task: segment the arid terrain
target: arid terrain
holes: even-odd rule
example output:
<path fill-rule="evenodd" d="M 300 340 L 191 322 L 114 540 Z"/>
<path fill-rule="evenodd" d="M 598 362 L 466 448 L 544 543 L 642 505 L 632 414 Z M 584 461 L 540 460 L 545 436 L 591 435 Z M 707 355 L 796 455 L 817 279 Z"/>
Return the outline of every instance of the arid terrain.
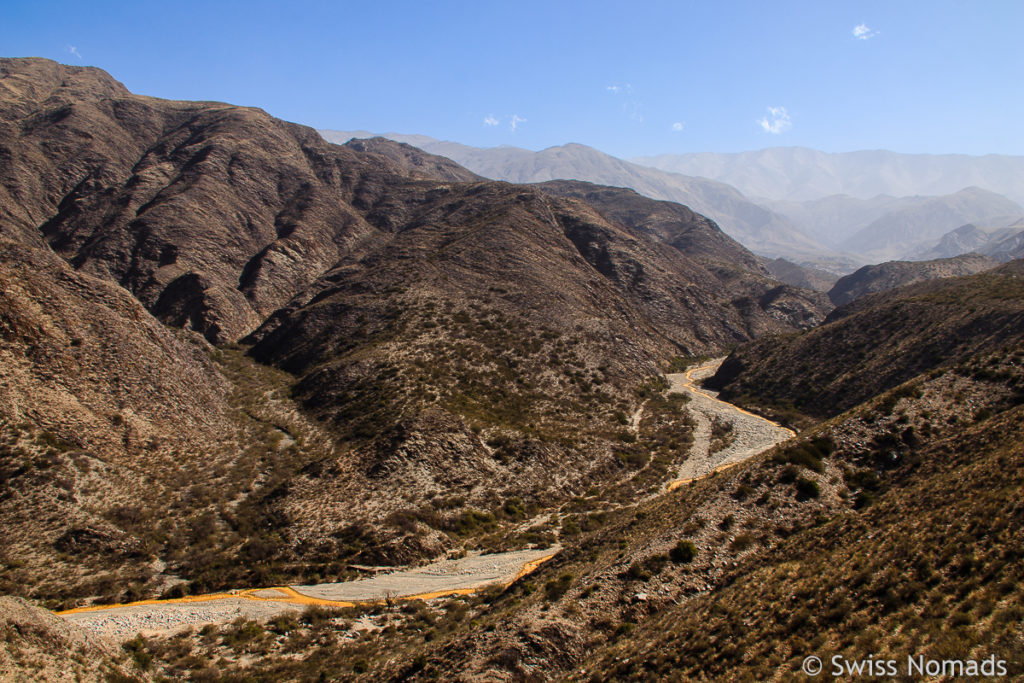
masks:
<path fill-rule="evenodd" d="M 314 131 L 245 106 L 165 100 L 134 94 L 104 71 L 33 59 L 0 59 L 0 664 L 0 677 L 16 680 L 791 680 L 807 655 L 1000 658 L 1013 676 L 1024 675 L 1021 474 L 1024 470 L 1024 260 L 997 264 L 982 257 L 866 267 L 825 295 L 822 274 L 758 257 L 691 207 L 572 179 L 521 185 L 487 180 L 444 158 L 382 138 L 331 144 Z"/>
<path fill-rule="evenodd" d="M 485 587 L 507 586 L 531 572 L 562 550 L 557 544 L 544 549 L 472 555 L 408 569 L 377 567 L 373 577 L 345 582 L 271 588 L 240 588 L 223 593 L 135 603 L 121 606 L 96 606 L 68 610 L 60 614 L 69 621 L 113 640 L 126 641 L 141 633 L 145 635 L 170 635 L 186 627 L 229 623 L 240 617 L 262 622 L 313 605 L 329 607 L 354 607 L 358 604 L 378 604 L 401 600 L 435 600 L 461 594 L 471 594 Z M 685 373 L 670 374 L 668 392 L 687 396 L 686 409 L 695 420 L 694 440 L 676 478 L 665 485 L 669 491 L 742 462 L 793 436 L 793 432 L 718 400 L 694 385 L 715 372 L 722 359 L 693 367 Z M 527 528 L 540 520 L 528 520 L 521 525 Z M 642 416 L 642 408 L 637 413 L 637 423 Z M 711 435 L 717 428 L 722 434 Z"/>

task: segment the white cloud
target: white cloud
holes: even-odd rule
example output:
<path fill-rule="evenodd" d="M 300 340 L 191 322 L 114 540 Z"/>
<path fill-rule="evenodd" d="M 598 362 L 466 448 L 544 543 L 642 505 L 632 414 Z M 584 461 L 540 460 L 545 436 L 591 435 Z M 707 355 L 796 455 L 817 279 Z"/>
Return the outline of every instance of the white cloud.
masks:
<path fill-rule="evenodd" d="M 641 124 L 644 120 L 642 112 L 643 103 L 634 96 L 631 84 L 627 83 L 621 85 L 608 85 L 605 89 L 620 99 L 623 111 L 630 120 Z"/>
<path fill-rule="evenodd" d="M 676 121 L 671 126 L 671 130 L 678 132 L 683 131 L 685 126 L 683 122 Z"/>
<path fill-rule="evenodd" d="M 491 127 L 499 125 L 499 120 L 491 114 L 488 114 L 483 120 L 483 125 Z"/>
<path fill-rule="evenodd" d="M 67 51 L 74 56 L 80 60 L 83 58 L 76 46 L 68 45 L 67 47 Z"/>
<path fill-rule="evenodd" d="M 771 134 L 779 134 L 792 127 L 791 119 L 785 107 L 780 106 L 778 107 L 767 107 L 768 115 L 757 121 L 764 131 Z"/>
<path fill-rule="evenodd" d="M 527 119 L 518 116 L 514 113 L 510 118 L 510 127 L 513 132 L 515 132 L 519 124 L 527 121 Z"/>
<path fill-rule="evenodd" d="M 852 35 L 859 40 L 867 40 L 878 35 L 878 31 L 870 28 L 865 24 L 862 23 L 856 26 L 852 30 Z"/>

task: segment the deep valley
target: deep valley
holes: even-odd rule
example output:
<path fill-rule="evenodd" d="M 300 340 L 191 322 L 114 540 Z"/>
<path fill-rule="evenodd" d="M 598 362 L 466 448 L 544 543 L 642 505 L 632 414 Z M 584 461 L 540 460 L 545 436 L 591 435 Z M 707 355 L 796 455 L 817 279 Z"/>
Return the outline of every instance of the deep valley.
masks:
<path fill-rule="evenodd" d="M 752 250 L 729 236 L 770 228 L 801 244 L 786 221 L 707 181 L 686 191 L 729 197 L 725 227 L 692 208 L 622 188 L 558 178 L 523 185 L 487 179 L 446 158 L 380 136 L 332 144 L 315 131 L 249 107 L 135 95 L 104 71 L 32 58 L 0 61 L 0 678 L 15 680 L 794 680 L 808 655 L 1001 659 L 1012 677 L 1024 675 L 1024 480 L 1024 262 L 1011 250 L 867 266 L 843 278 Z"/>

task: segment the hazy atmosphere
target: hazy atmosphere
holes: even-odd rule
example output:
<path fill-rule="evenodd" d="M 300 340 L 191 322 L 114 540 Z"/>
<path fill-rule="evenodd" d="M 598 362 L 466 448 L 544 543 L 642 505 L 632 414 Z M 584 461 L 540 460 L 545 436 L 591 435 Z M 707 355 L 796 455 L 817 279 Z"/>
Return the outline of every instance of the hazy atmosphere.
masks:
<path fill-rule="evenodd" d="M 133 92 L 173 99 L 214 100 L 259 107 L 275 116 L 319 128 L 417 133 L 477 146 L 512 145 L 534 149 L 577 141 L 620 157 L 699 151 L 731 152 L 775 146 L 803 146 L 834 152 L 873 148 L 916 153 L 1023 154 L 1024 66 L 1019 50 L 1024 4 L 1010 0 L 977 3 L 945 0 L 930 3 L 852 2 L 584 2 L 461 3 L 258 1 L 214 3 L 6 3 L 0 41 L 6 56 L 41 56 L 69 64 L 98 66 L 112 73 Z"/>
<path fill-rule="evenodd" d="M 1019 55 L 1024 2 L 679 2 L 254 2 L 6 2 L 0 21 L 0 681 L 134 682 L 695 681 L 1024 680 L 1024 62 Z"/>

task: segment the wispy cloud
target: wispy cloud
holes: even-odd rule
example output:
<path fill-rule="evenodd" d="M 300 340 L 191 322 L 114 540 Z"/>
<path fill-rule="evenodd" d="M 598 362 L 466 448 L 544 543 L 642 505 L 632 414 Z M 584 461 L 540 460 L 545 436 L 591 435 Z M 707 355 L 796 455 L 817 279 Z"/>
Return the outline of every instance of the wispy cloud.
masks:
<path fill-rule="evenodd" d="M 856 26 L 852 29 L 852 35 L 859 40 L 867 40 L 876 36 L 880 33 L 863 23 Z"/>
<path fill-rule="evenodd" d="M 684 130 L 685 126 L 684 122 L 678 121 L 671 124 L 671 130 L 676 132 L 680 132 Z"/>
<path fill-rule="evenodd" d="M 527 119 L 519 116 L 514 113 L 510 118 L 510 127 L 513 132 L 515 132 L 519 124 L 527 121 Z"/>
<path fill-rule="evenodd" d="M 767 107 L 768 115 L 761 118 L 757 122 L 765 132 L 772 134 L 779 134 L 792 127 L 791 119 L 785 107 L 779 106 L 777 107 Z"/>
<path fill-rule="evenodd" d="M 483 120 L 483 125 L 491 127 L 499 125 L 499 120 L 491 114 L 488 114 Z"/>
<path fill-rule="evenodd" d="M 67 52 L 74 56 L 79 60 L 83 59 L 82 56 L 76 46 L 68 45 L 67 48 Z"/>
<path fill-rule="evenodd" d="M 626 83 L 621 85 L 617 84 L 606 86 L 606 90 L 610 92 L 614 95 L 622 99 L 622 108 L 629 118 L 635 122 L 642 123 L 644 119 L 641 110 L 644 104 L 633 96 L 633 89 L 630 83 Z"/>

